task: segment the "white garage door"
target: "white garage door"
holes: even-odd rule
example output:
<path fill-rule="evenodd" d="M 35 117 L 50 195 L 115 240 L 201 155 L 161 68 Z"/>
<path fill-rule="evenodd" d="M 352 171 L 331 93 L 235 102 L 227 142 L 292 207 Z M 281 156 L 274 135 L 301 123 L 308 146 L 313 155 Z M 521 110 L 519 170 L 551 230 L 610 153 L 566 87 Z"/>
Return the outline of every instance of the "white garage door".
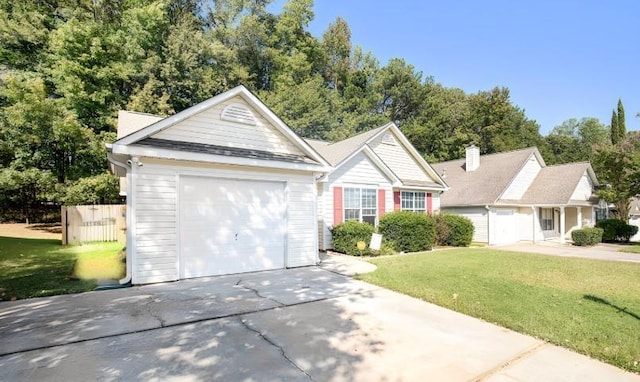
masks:
<path fill-rule="evenodd" d="M 284 268 L 285 260 L 284 236 L 285 232 L 285 210 L 284 183 L 276 182 L 253 181 L 198 177 L 182 177 L 180 181 L 180 263 L 181 278 L 186 278 L 238 273 L 280 268 Z"/>

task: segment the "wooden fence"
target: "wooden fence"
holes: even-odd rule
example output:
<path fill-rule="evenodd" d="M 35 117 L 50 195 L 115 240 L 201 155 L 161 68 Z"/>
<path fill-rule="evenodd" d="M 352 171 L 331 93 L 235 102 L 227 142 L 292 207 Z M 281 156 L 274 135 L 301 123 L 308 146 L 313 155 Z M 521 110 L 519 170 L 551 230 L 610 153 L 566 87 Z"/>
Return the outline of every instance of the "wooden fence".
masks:
<path fill-rule="evenodd" d="M 120 241 L 125 242 L 126 221 L 125 217 L 126 213 L 126 205 L 80 205 L 78 206 L 62 206 L 61 214 L 62 226 L 62 245 L 73 244 L 96 241 Z"/>

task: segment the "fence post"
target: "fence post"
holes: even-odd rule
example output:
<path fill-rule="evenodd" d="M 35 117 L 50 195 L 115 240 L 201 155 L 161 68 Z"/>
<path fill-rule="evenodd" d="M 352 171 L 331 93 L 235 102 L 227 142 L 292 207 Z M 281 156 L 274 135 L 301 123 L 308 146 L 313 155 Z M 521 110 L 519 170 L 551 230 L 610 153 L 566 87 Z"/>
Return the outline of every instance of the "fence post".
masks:
<path fill-rule="evenodd" d="M 61 206 L 61 221 L 62 235 L 61 242 L 62 240 L 62 245 L 67 245 L 68 243 L 68 236 L 67 215 L 67 206 L 62 205 L 64 206 Z"/>

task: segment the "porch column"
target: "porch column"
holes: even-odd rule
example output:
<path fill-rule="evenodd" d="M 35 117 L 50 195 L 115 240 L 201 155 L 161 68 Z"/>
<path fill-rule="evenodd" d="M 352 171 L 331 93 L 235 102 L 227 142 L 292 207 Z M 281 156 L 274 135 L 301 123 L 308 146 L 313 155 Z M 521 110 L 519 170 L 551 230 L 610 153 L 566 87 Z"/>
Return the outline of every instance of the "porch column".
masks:
<path fill-rule="evenodd" d="M 532 219 L 533 217 L 532 226 L 532 242 L 535 243 L 537 242 L 536 235 L 538 218 L 537 214 L 537 210 L 536 207 L 533 206 L 531 207 L 532 211 Z"/>
<path fill-rule="evenodd" d="M 596 209 L 595 207 L 591 207 L 591 213 L 590 226 L 595 226 L 596 222 Z"/>
<path fill-rule="evenodd" d="M 563 206 L 561 207 L 560 208 L 560 242 L 561 244 L 565 244 L 566 239 L 565 234 L 565 207 Z"/>
<path fill-rule="evenodd" d="M 583 227 L 582 220 L 582 207 L 576 207 L 577 209 L 577 223 L 578 229 L 581 229 Z"/>

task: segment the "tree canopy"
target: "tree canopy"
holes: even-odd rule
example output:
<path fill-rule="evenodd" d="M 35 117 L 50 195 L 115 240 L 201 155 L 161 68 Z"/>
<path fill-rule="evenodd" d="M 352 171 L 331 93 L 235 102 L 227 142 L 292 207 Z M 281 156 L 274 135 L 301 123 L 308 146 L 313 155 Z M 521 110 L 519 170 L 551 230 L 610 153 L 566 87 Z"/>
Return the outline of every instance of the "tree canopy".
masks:
<path fill-rule="evenodd" d="M 16 196 L 3 193 L 0 203 L 27 204 L 40 201 L 85 203 L 118 201 L 118 196 L 108 175 L 104 143 L 115 139 L 117 111 L 122 109 L 168 116 L 242 83 L 253 91 L 301 136 L 336 141 L 394 120 L 414 145 L 430 161 L 443 161 L 462 157 L 465 146 L 475 142 L 485 154 L 537 145 L 549 163 L 592 159 L 594 145 L 604 145 L 609 130 L 595 119 L 569 120 L 543 138 L 536 122 L 526 117 L 525 111 L 511 102 L 509 88 L 500 87 L 469 94 L 460 89 L 446 87 L 401 58 L 394 58 L 382 65 L 372 53 L 352 43 L 348 22 L 338 17 L 319 38 L 312 35 L 308 27 L 314 16 L 312 0 L 288 0 L 278 14 L 267 10 L 271 0 L 127 0 L 46 0 L 34 2 L 0 1 L 0 188 L 25 195 Z M 80 191 L 93 187 L 102 190 L 99 195 L 89 195 L 83 202 Z M 620 102 L 616 121 L 624 120 Z"/>

